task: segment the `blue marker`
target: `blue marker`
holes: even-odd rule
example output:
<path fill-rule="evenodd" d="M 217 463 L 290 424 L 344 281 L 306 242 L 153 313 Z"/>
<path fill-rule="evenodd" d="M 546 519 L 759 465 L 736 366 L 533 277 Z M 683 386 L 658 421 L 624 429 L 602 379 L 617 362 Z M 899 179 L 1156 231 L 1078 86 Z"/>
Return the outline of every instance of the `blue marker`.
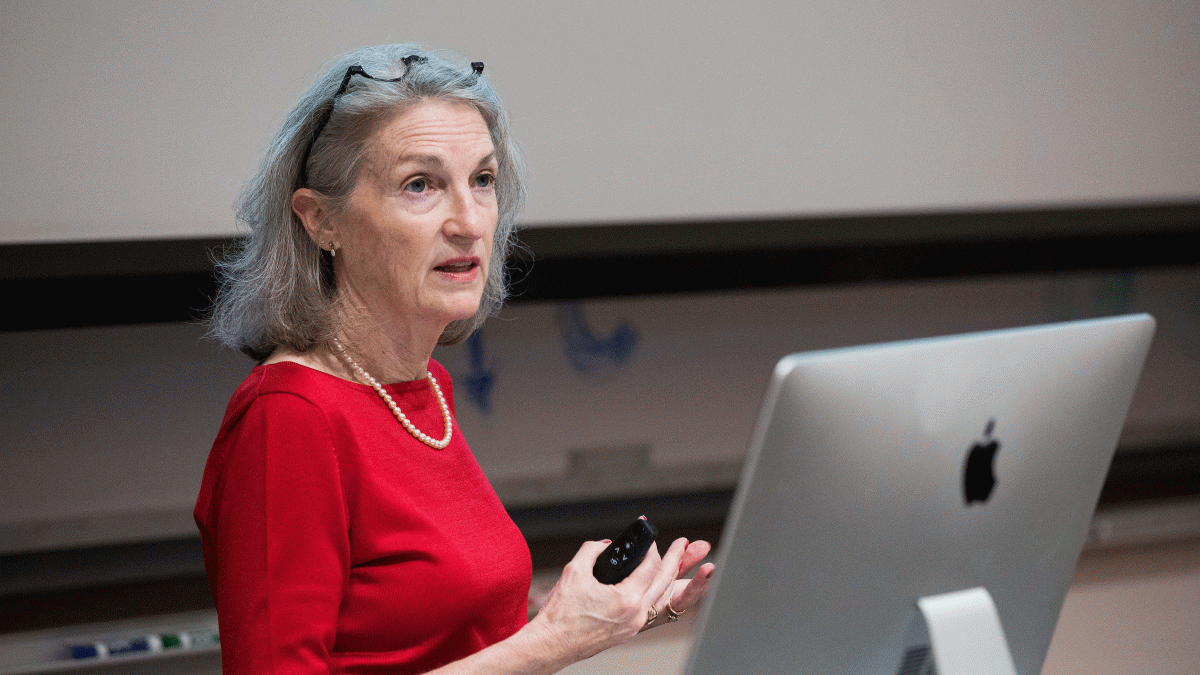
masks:
<path fill-rule="evenodd" d="M 102 643 L 97 642 L 89 644 L 75 645 L 70 647 L 70 658 L 75 659 L 100 659 L 108 657 L 106 646 Z"/>
<path fill-rule="evenodd" d="M 145 637 L 112 641 L 106 645 L 109 656 L 119 656 L 140 653 L 151 652 L 151 645 L 149 639 Z"/>

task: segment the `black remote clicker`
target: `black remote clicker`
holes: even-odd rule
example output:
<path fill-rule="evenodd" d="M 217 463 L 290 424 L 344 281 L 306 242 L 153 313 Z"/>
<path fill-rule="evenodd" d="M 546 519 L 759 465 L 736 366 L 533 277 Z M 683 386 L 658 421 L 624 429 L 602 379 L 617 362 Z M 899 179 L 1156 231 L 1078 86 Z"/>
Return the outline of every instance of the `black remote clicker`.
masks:
<path fill-rule="evenodd" d="M 593 569 L 594 576 L 599 581 L 606 584 L 616 584 L 628 576 L 641 562 L 653 543 L 657 535 L 657 530 L 644 516 L 634 521 L 598 558 Z"/>

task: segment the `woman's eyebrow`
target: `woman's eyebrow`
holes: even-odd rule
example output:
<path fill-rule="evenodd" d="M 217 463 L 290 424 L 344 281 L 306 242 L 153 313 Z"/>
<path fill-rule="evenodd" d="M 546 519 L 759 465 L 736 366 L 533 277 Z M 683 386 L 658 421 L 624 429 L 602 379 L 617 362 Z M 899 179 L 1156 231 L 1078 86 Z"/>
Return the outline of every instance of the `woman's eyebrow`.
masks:
<path fill-rule="evenodd" d="M 480 167 L 496 162 L 496 155 L 495 150 L 481 159 L 477 166 Z"/>
<path fill-rule="evenodd" d="M 399 166 L 414 164 L 434 168 L 441 169 L 445 167 L 445 162 L 441 156 L 429 154 L 404 154 L 396 157 L 392 163 L 391 168 L 393 171 Z M 494 150 L 484 157 L 478 162 L 477 167 L 483 167 L 496 161 L 496 154 Z"/>
<path fill-rule="evenodd" d="M 392 162 L 393 169 L 402 165 L 411 164 L 415 164 L 425 166 L 431 166 L 439 168 L 444 167 L 445 164 L 441 157 L 436 155 L 424 154 L 407 154 L 398 156 Z"/>

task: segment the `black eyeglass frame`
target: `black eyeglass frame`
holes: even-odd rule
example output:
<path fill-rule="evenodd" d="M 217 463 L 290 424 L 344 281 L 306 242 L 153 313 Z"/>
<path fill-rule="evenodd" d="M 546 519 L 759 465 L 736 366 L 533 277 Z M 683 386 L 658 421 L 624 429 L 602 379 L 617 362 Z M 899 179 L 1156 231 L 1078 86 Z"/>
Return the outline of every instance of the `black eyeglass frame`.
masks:
<path fill-rule="evenodd" d="M 427 57 L 418 55 L 409 55 L 401 59 L 406 68 L 405 72 L 396 78 L 381 78 L 375 77 L 366 72 L 359 64 L 349 66 L 336 93 L 324 104 L 321 118 L 306 147 L 300 166 L 300 181 L 303 186 L 308 186 L 307 167 L 313 147 L 331 118 L 337 99 L 346 93 L 351 79 L 354 75 L 381 82 L 392 83 L 401 81 L 408 73 L 414 63 L 423 63 L 427 61 Z M 471 62 L 472 71 L 476 77 L 482 75 L 485 65 L 481 62 Z"/>

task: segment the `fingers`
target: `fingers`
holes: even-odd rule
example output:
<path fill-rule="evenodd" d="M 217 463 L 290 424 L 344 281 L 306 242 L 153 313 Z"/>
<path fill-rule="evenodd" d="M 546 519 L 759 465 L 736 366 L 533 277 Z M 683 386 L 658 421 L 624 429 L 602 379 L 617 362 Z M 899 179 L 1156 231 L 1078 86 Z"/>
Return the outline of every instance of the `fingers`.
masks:
<path fill-rule="evenodd" d="M 690 580 L 677 582 L 676 589 L 681 585 L 683 590 L 676 590 L 670 600 L 672 608 L 678 611 L 685 611 L 693 607 L 704 597 L 707 592 L 715 567 L 712 563 L 706 563 L 700 567 L 695 576 Z"/>
<path fill-rule="evenodd" d="M 691 569 L 702 560 L 710 554 L 712 548 L 708 541 L 698 540 L 688 544 L 681 560 L 679 572 L 679 576 L 685 576 L 690 573 Z"/>
<path fill-rule="evenodd" d="M 663 557 L 658 579 L 663 584 L 659 594 L 664 594 L 679 575 L 679 571 L 683 564 L 683 558 L 690 544 L 687 539 L 681 538 L 674 541 Z"/>
<path fill-rule="evenodd" d="M 595 562 L 612 541 L 608 540 L 602 540 L 600 541 L 587 541 L 583 543 L 571 562 L 585 563 L 589 566 L 594 566 Z"/>
<path fill-rule="evenodd" d="M 649 584 L 654 577 L 657 570 L 661 562 L 661 557 L 658 550 L 658 546 L 657 542 L 653 542 L 642 560 L 639 564 L 619 585 L 644 587 Z"/>
<path fill-rule="evenodd" d="M 661 611 L 668 598 L 667 594 L 678 575 L 678 570 L 688 544 L 687 540 L 682 538 L 674 541 L 663 556 L 656 569 L 648 570 L 649 577 L 644 595 L 647 606 L 652 606 Z"/>

